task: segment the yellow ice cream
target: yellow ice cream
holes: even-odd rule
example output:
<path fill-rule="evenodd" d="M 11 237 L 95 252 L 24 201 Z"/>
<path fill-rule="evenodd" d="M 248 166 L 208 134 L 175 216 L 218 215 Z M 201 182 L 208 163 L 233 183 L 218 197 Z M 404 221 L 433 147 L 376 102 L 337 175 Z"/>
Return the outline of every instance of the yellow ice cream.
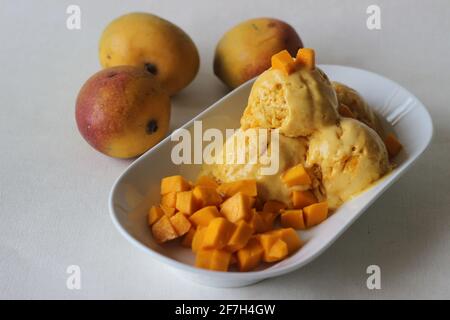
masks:
<path fill-rule="evenodd" d="M 247 139 L 243 145 L 238 143 L 238 136 L 243 130 L 238 130 L 234 135 L 228 138 L 215 160 L 216 164 L 204 165 L 201 175 L 207 175 L 212 176 L 221 182 L 230 182 L 245 179 L 254 179 L 257 181 L 258 193 L 258 197 L 264 200 L 268 200 L 275 199 L 289 204 L 291 190 L 282 183 L 280 176 L 282 172 L 299 163 L 303 163 L 306 157 L 307 143 L 306 139 L 302 138 L 290 138 L 279 134 L 279 158 L 274 161 L 279 161 L 277 170 L 274 174 L 266 175 L 261 175 L 261 168 L 269 166 L 258 161 L 250 161 L 250 154 L 257 154 L 259 160 L 271 157 L 272 147 L 272 142 L 270 139 L 270 134 L 266 135 L 269 137 L 267 145 L 258 149 L 258 144 L 250 143 Z M 238 155 L 245 155 L 245 163 L 236 164 Z M 233 159 L 235 163 L 226 163 L 227 159 Z"/>
<path fill-rule="evenodd" d="M 254 128 L 279 128 L 281 134 L 290 137 L 307 136 L 325 126 L 337 123 L 339 116 L 337 112 L 337 100 L 336 95 L 326 75 L 318 68 L 311 70 L 304 67 L 289 75 L 279 69 L 270 69 L 261 74 L 254 83 L 248 100 L 248 104 L 241 119 L 241 129 Z"/>
<path fill-rule="evenodd" d="M 374 112 L 360 95 L 357 91 L 341 83 L 337 82 L 332 82 L 333 87 L 337 95 L 338 102 L 340 105 L 344 105 L 348 107 L 354 115 L 356 119 L 364 123 L 368 126 L 374 130 L 383 138 L 383 132 L 382 127 L 379 120 Z"/>
<path fill-rule="evenodd" d="M 311 167 L 316 166 L 320 168 L 322 183 L 325 189 L 328 204 L 330 208 L 336 208 L 350 197 L 366 188 L 385 174 L 389 169 L 389 163 L 386 149 L 382 141 L 375 131 L 364 124 L 356 120 L 347 118 L 341 118 L 340 125 L 327 127 L 314 133 L 309 140 L 309 146 L 307 155 L 306 166 Z"/>
<path fill-rule="evenodd" d="M 389 163 L 386 148 L 380 137 L 382 131 L 377 117 L 358 93 L 352 89 L 339 83 L 332 85 L 326 75 L 317 67 L 300 66 L 291 72 L 286 72 L 282 69 L 272 68 L 261 74 L 253 85 L 246 108 L 241 119 L 241 134 L 250 128 L 279 129 L 279 169 L 272 175 L 261 175 L 261 165 L 257 163 L 231 164 L 219 164 L 204 166 L 202 173 L 212 176 L 221 182 L 227 182 L 245 179 L 256 179 L 258 187 L 258 197 L 264 200 L 278 200 L 290 205 L 292 190 L 310 188 L 320 201 L 326 200 L 330 209 L 335 209 L 352 196 L 362 191 L 389 171 Z M 297 186 L 289 188 L 280 180 L 281 173 L 298 164 L 303 164 L 312 179 L 312 186 Z M 247 142 L 242 146 L 232 146 L 235 136 L 228 139 L 217 159 L 243 154 L 248 155 L 249 150 L 257 148 L 256 144 Z M 339 103 L 347 105 L 356 119 L 341 117 L 337 111 Z M 270 152 L 271 140 L 264 149 L 256 151 L 260 156 Z M 290 63 L 290 57 L 284 57 L 286 63 Z"/>

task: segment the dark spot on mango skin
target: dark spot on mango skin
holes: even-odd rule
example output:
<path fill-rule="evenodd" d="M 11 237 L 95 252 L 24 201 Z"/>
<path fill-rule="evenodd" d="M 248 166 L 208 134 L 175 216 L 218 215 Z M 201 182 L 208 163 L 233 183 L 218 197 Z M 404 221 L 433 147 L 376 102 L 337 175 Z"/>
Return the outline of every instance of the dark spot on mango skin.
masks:
<path fill-rule="evenodd" d="M 146 70 L 150 73 L 154 75 L 157 75 L 158 74 L 158 70 L 155 64 L 150 63 L 146 63 L 145 66 Z"/>
<path fill-rule="evenodd" d="M 155 133 L 158 129 L 157 121 L 153 119 L 152 119 L 147 123 L 146 128 L 146 130 L 147 134 L 151 134 Z"/>

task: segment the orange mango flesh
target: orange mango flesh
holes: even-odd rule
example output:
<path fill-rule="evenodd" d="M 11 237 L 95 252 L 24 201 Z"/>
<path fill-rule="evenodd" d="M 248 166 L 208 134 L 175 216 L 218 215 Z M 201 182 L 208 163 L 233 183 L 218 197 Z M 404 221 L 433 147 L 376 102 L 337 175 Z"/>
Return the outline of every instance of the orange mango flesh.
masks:
<path fill-rule="evenodd" d="M 163 210 L 161 208 L 156 206 L 152 206 L 149 211 L 148 216 L 148 225 L 150 226 L 152 225 L 161 218 L 164 214 Z"/>
<path fill-rule="evenodd" d="M 220 209 L 221 214 L 225 216 L 228 220 L 234 223 L 240 220 L 250 220 L 251 216 L 251 198 L 241 192 L 239 192 L 234 195 L 226 200 L 221 204 L 221 211 Z"/>
<path fill-rule="evenodd" d="M 164 195 L 170 192 L 177 192 L 190 190 L 190 185 L 182 176 L 178 175 L 174 176 L 172 176 L 163 178 L 161 181 L 161 190 L 160 195 Z"/>
<path fill-rule="evenodd" d="M 317 199 L 314 194 L 311 191 L 308 190 L 304 191 L 293 191 L 292 195 L 292 199 L 293 207 L 297 209 L 302 209 L 307 206 L 317 203 Z"/>
<path fill-rule="evenodd" d="M 305 229 L 305 224 L 303 216 L 303 211 L 300 209 L 296 210 L 287 210 L 281 213 L 281 217 L 280 222 L 282 227 L 286 228 L 291 227 L 297 230 L 301 230 Z"/>
<path fill-rule="evenodd" d="M 289 209 L 285 203 L 273 200 L 262 203 L 257 194 L 256 180 L 243 180 L 220 184 L 208 177 L 200 177 L 194 186 L 180 176 L 165 177 L 161 182 L 161 205 L 149 208 L 148 222 L 155 240 L 160 244 L 182 236 L 181 246 L 192 249 L 196 256 L 196 266 L 210 270 L 227 271 L 232 263 L 241 271 L 250 271 L 258 267 L 262 261 L 269 262 L 279 261 L 294 253 L 302 246 L 302 242 L 294 229 L 304 229 L 317 224 L 326 219 L 328 212 L 326 202 L 318 203 L 312 191 L 292 191 L 293 206 L 301 209 Z M 281 177 L 287 186 L 310 185 L 311 179 L 303 166 L 297 165 L 287 170 Z M 275 222 L 280 215 L 281 229 L 274 229 Z M 261 209 L 263 211 L 257 211 L 256 206 Z"/>
<path fill-rule="evenodd" d="M 216 206 L 221 204 L 222 202 L 222 198 L 215 188 L 208 187 L 202 186 L 195 186 L 192 192 L 195 200 L 200 207 L 212 206 Z"/>
<path fill-rule="evenodd" d="M 192 214 L 189 219 L 196 226 L 204 226 L 204 227 L 208 226 L 211 221 L 213 219 L 221 216 L 216 206 L 209 206 L 201 209 Z"/>
<path fill-rule="evenodd" d="M 304 218 L 306 227 L 309 228 L 314 226 L 320 223 L 325 220 L 328 216 L 328 206 L 326 202 L 321 202 L 319 203 L 313 204 L 304 208 L 303 211 Z"/>
<path fill-rule="evenodd" d="M 295 70 L 295 62 L 294 60 L 287 50 L 284 50 L 279 52 L 271 57 L 271 65 L 273 69 L 277 69 L 282 71 L 283 72 L 288 75 L 294 72 Z"/>
<path fill-rule="evenodd" d="M 191 214 L 195 212 L 197 208 L 197 203 L 195 199 L 192 191 L 185 191 L 181 192 L 178 192 L 176 198 L 176 209 L 182 212 L 187 214 Z"/>
<path fill-rule="evenodd" d="M 309 185 L 311 184 L 311 180 L 309 175 L 306 171 L 302 164 L 300 164 L 293 167 L 292 167 L 285 172 L 283 174 L 281 178 L 284 184 L 285 184 L 289 187 L 291 187 L 297 185 Z"/>
<path fill-rule="evenodd" d="M 296 64 L 305 66 L 306 67 L 312 70 L 313 69 L 315 68 L 315 52 L 313 49 L 309 48 L 302 48 L 298 50 L 296 57 Z"/>

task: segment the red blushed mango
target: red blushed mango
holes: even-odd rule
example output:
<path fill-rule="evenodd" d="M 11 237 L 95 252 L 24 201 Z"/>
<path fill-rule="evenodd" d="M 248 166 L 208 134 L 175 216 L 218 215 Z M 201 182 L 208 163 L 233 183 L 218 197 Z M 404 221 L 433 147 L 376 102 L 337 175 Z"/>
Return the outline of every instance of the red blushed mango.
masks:
<path fill-rule="evenodd" d="M 78 128 L 84 139 L 95 149 L 109 156 L 119 158 L 129 158 L 138 156 L 152 147 L 166 135 L 169 126 L 170 114 L 170 102 L 169 97 L 161 87 L 155 76 L 143 68 L 128 66 L 121 66 L 102 70 L 88 79 L 79 92 L 76 103 L 76 120 Z"/>

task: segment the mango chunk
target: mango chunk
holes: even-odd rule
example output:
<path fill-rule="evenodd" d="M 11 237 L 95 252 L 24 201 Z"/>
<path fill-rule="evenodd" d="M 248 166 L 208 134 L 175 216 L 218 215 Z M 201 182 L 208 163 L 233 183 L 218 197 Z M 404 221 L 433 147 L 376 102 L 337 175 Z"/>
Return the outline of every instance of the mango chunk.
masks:
<path fill-rule="evenodd" d="M 159 220 L 152 225 L 152 233 L 154 238 L 158 243 L 162 243 L 176 238 L 178 237 L 178 235 L 176 231 L 172 225 L 169 218 L 165 215 L 163 215 Z"/>
<path fill-rule="evenodd" d="M 161 204 L 160 207 L 165 215 L 169 216 L 169 217 L 173 216 L 176 212 L 176 209 L 172 207 L 168 207 L 164 205 Z"/>
<path fill-rule="evenodd" d="M 204 227 L 208 226 L 211 221 L 215 218 L 220 217 L 221 215 L 218 210 L 217 207 L 213 206 L 209 206 L 201 209 L 197 211 L 189 217 L 190 221 L 196 226 L 204 226 Z"/>
<path fill-rule="evenodd" d="M 160 194 L 164 195 L 170 192 L 175 192 L 186 191 L 190 190 L 191 187 L 188 181 L 186 181 L 183 177 L 179 175 L 174 175 L 176 176 L 171 176 L 163 178 L 161 181 L 161 185 Z"/>
<path fill-rule="evenodd" d="M 247 180 L 242 180 L 231 182 L 221 184 L 217 189 L 218 192 L 222 194 L 226 197 L 231 197 L 237 193 L 241 192 L 243 194 L 250 197 L 256 197 L 257 195 L 257 185 L 255 180 L 249 179 Z"/>
<path fill-rule="evenodd" d="M 278 215 L 271 212 L 256 212 L 256 209 L 251 215 L 251 220 L 250 218 L 249 225 L 251 226 L 255 233 L 261 233 L 269 231 L 273 229 L 273 224 L 277 216 Z"/>
<path fill-rule="evenodd" d="M 303 244 L 302 240 L 301 240 L 296 231 L 292 228 L 281 228 L 283 229 L 278 229 L 271 232 L 279 236 L 280 239 L 284 241 L 287 245 L 288 249 L 288 253 L 291 254 L 297 251 Z"/>
<path fill-rule="evenodd" d="M 316 196 L 309 190 L 305 190 L 307 191 L 293 191 L 292 196 L 293 207 L 297 209 L 302 209 L 307 206 L 311 205 L 318 202 Z"/>
<path fill-rule="evenodd" d="M 315 52 L 313 49 L 309 48 L 302 48 L 298 50 L 296 57 L 296 63 L 299 64 L 303 65 L 312 70 L 313 69 L 315 68 Z"/>
<path fill-rule="evenodd" d="M 401 150 L 403 147 L 402 145 L 397 138 L 393 133 L 389 133 L 384 140 L 385 145 L 388 152 L 388 154 L 390 158 L 394 158 Z"/>
<path fill-rule="evenodd" d="M 311 184 L 311 180 L 309 175 L 302 164 L 299 164 L 293 167 L 292 167 L 282 174 L 281 178 L 284 183 L 289 187 L 291 187 L 297 185 L 309 185 Z"/>
<path fill-rule="evenodd" d="M 187 232 L 183 238 L 182 242 L 181 243 L 182 246 L 187 248 L 191 248 L 192 247 L 192 243 L 194 236 L 197 230 L 191 227 L 188 232 Z"/>
<path fill-rule="evenodd" d="M 351 111 L 349 107 L 344 104 L 340 104 L 338 108 L 338 112 L 341 116 L 349 118 L 355 118 L 355 116 L 353 112 Z"/>
<path fill-rule="evenodd" d="M 197 203 L 200 207 L 212 206 L 216 206 L 221 204 L 222 202 L 222 198 L 215 188 L 208 187 L 202 186 L 196 186 L 192 191 L 195 199 Z"/>
<path fill-rule="evenodd" d="M 195 265 L 198 267 L 211 270 L 220 271 L 227 271 L 230 263 L 231 257 L 231 253 L 224 250 L 212 249 L 213 250 L 202 249 L 197 252 Z"/>
<path fill-rule="evenodd" d="M 161 205 L 171 208 L 175 208 L 176 204 L 176 202 L 177 192 L 169 192 L 161 197 Z"/>
<path fill-rule="evenodd" d="M 277 69 L 282 71 L 283 72 L 287 75 L 288 75 L 294 72 L 296 67 L 295 62 L 291 55 L 290 54 L 287 50 L 283 50 L 275 54 L 271 57 L 271 65 L 273 69 Z"/>
<path fill-rule="evenodd" d="M 279 201 L 273 200 L 269 200 L 264 203 L 263 210 L 261 211 L 266 212 L 271 212 L 275 214 L 279 214 L 281 210 L 283 210 L 287 208 L 287 205 L 284 203 Z"/>
<path fill-rule="evenodd" d="M 259 241 L 255 238 L 251 238 L 248 242 L 246 246 L 238 251 L 236 256 L 238 265 L 240 271 L 249 271 L 255 269 L 260 263 L 262 259 L 263 255 L 263 249 Z"/>
<path fill-rule="evenodd" d="M 281 215 L 281 225 L 286 228 L 291 227 L 298 230 L 302 230 L 305 229 L 305 225 L 303 217 L 303 212 L 300 208 L 299 210 L 287 210 L 282 212 Z"/>
<path fill-rule="evenodd" d="M 227 244 L 235 228 L 235 225 L 226 219 L 221 217 L 219 217 L 212 220 L 206 229 L 206 232 L 203 239 L 201 246 L 204 249 L 220 249 L 224 248 Z"/>
<path fill-rule="evenodd" d="M 197 180 L 196 184 L 197 186 L 201 186 L 208 187 L 216 189 L 219 185 L 213 178 L 206 176 L 200 176 Z"/>
<path fill-rule="evenodd" d="M 266 259 L 267 262 L 272 262 L 279 261 L 285 258 L 288 254 L 288 248 L 287 243 L 280 239 L 278 239 L 270 248 L 265 259 Z"/>
<path fill-rule="evenodd" d="M 327 219 L 328 213 L 328 207 L 327 202 L 322 202 L 314 204 L 313 204 L 304 208 L 303 211 L 304 218 L 306 227 L 309 228 L 318 224 Z"/>
<path fill-rule="evenodd" d="M 266 262 L 271 262 L 271 259 L 269 255 L 271 247 L 275 244 L 276 241 L 280 239 L 279 235 L 275 233 L 268 232 L 266 233 L 259 234 L 257 238 L 258 238 L 264 252 L 263 256 L 263 260 Z"/>
<path fill-rule="evenodd" d="M 148 225 L 150 226 L 152 225 L 160 219 L 164 214 L 163 210 L 159 207 L 155 206 L 152 206 L 149 211 L 148 214 Z"/>
<path fill-rule="evenodd" d="M 226 200 L 221 204 L 221 208 L 220 212 L 230 221 L 234 223 L 240 220 L 245 220 L 249 221 L 251 218 L 251 201 L 250 197 L 240 192 L 239 192 L 234 195 Z"/>
<path fill-rule="evenodd" d="M 170 221 L 178 236 L 181 236 L 187 233 L 191 228 L 191 223 L 187 217 L 181 211 L 170 217 Z"/>
<path fill-rule="evenodd" d="M 253 229 L 252 228 L 249 224 L 242 220 L 237 223 L 233 233 L 232 234 L 225 248 L 225 249 L 229 251 L 234 252 L 244 247 L 247 243 L 251 237 L 253 233 Z"/>
<path fill-rule="evenodd" d="M 178 192 L 176 198 L 176 209 L 181 212 L 188 214 L 192 214 L 196 211 L 198 207 L 192 191 L 186 191 L 182 192 Z"/>
<path fill-rule="evenodd" d="M 193 235 L 191 247 L 193 252 L 197 252 L 201 249 L 205 234 L 206 234 L 206 227 L 198 227 L 196 230 L 195 234 Z"/>

